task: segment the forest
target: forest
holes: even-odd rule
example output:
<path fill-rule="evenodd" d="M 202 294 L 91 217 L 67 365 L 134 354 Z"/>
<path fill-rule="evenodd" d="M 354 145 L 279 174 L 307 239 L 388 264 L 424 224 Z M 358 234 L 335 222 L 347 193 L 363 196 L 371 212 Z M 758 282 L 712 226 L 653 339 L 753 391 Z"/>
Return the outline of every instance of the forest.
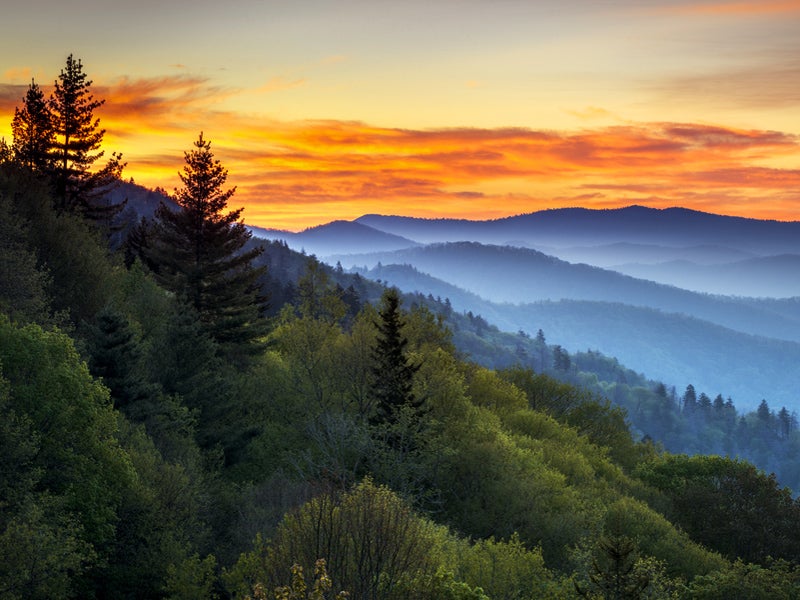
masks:
<path fill-rule="evenodd" d="M 186 154 L 178 188 L 145 219 L 111 191 L 123 185 L 123 156 L 104 157 L 97 101 L 80 61 L 69 57 L 49 98 L 34 81 L 14 114 L 12 141 L 0 145 L 0 598 L 328 599 L 511 600 L 547 598 L 636 599 L 788 599 L 800 597 L 800 504 L 786 483 L 798 484 L 797 427 L 795 415 L 762 404 L 755 414 L 738 414 L 731 400 L 688 387 L 681 392 L 628 370 L 598 352 L 569 353 L 539 332 L 502 333 L 474 313 L 456 314 L 447 299 L 409 295 L 251 235 L 224 168 L 201 132 Z"/>

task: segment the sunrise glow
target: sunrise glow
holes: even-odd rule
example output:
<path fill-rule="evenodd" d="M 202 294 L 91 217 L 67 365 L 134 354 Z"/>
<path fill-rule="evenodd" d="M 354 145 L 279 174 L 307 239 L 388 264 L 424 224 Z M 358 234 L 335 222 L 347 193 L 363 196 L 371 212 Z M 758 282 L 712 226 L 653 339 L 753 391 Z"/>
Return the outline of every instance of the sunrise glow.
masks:
<path fill-rule="evenodd" d="M 800 2 L 631 2 L 608 7 L 577 0 L 561 3 L 416 3 L 401 5 L 352 1 L 335 10 L 332 3 L 312 2 L 316 10 L 232 2 L 225 9 L 202 2 L 190 15 L 165 11 L 156 25 L 132 12 L 125 17 L 143 30 L 125 49 L 111 44 L 106 29 L 112 15 L 86 17 L 85 31 L 50 40 L 30 53 L 7 37 L 0 44 L 0 137 L 11 140 L 10 121 L 32 77 L 47 90 L 70 51 L 82 60 L 96 96 L 107 101 L 97 113 L 106 132 L 105 147 L 125 155 L 125 176 L 147 187 L 175 188 L 184 155 L 200 131 L 211 141 L 216 155 L 229 170 L 229 183 L 238 187 L 232 203 L 245 207 L 245 219 L 254 225 L 295 230 L 371 212 L 429 217 L 492 218 L 556 207 L 681 206 L 718 213 L 784 220 L 800 220 L 800 80 L 796 28 L 800 21 Z M 21 3 L 10 22 L 11 37 L 24 35 L 35 22 Z M 190 42 L 194 30 L 207 37 L 199 49 Z M 189 20 L 167 36 L 168 24 Z"/>

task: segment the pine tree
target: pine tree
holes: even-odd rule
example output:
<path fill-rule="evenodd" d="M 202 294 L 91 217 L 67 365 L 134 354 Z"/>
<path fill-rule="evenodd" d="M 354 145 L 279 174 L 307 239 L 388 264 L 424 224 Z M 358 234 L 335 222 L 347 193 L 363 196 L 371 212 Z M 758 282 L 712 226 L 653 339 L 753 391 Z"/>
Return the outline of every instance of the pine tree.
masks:
<path fill-rule="evenodd" d="M 21 164 L 40 173 L 47 173 L 51 162 L 50 154 L 55 142 L 55 137 L 53 129 L 53 116 L 47 101 L 41 88 L 32 80 L 23 101 L 22 108 L 16 108 L 12 124 L 13 141 L 12 150 L 14 158 Z"/>
<path fill-rule="evenodd" d="M 106 166 L 92 173 L 89 168 L 105 153 L 99 150 L 105 133 L 99 126 L 99 119 L 94 117 L 94 111 L 104 104 L 105 100 L 96 100 L 90 92 L 92 81 L 88 80 L 80 60 L 76 60 L 70 55 L 56 82 L 54 91 L 49 101 L 55 138 L 51 153 L 53 182 L 58 210 L 80 213 L 95 221 L 109 221 L 123 208 L 124 202 L 114 205 L 104 203 L 103 197 L 119 180 L 124 165 L 121 161 L 121 154 L 113 153 Z"/>
<path fill-rule="evenodd" d="M 589 576 L 590 583 L 604 600 L 637 600 L 644 597 L 644 592 L 651 582 L 648 574 L 637 569 L 636 562 L 638 555 L 636 544 L 632 539 L 619 535 L 603 535 L 597 544 L 596 553 Z M 597 598 L 598 596 L 590 594 L 589 590 L 584 590 L 576 583 L 576 590 L 581 597 L 588 598 Z"/>
<path fill-rule="evenodd" d="M 104 384 L 109 388 L 116 407 L 124 410 L 129 414 L 132 405 L 156 393 L 156 387 L 146 382 L 142 372 L 142 352 L 133 330 L 126 317 L 108 305 L 96 316 L 95 323 L 89 327 L 88 345 L 90 370 L 95 377 L 101 377 Z"/>
<path fill-rule="evenodd" d="M 412 390 L 414 374 L 419 370 L 420 366 L 409 363 L 405 351 L 408 341 L 402 334 L 403 322 L 399 307 L 400 301 L 397 289 L 389 289 L 383 294 L 381 310 L 379 312 L 380 321 L 376 323 L 378 335 L 373 354 L 373 369 L 374 383 L 372 392 L 378 412 L 373 419 L 375 423 L 392 424 L 397 422 L 400 410 L 407 406 L 416 411 L 421 411 L 423 402 L 416 399 Z"/>
<path fill-rule="evenodd" d="M 185 187 L 175 190 L 173 198 L 180 208 L 174 212 L 162 203 L 156 211 L 156 221 L 148 251 L 159 282 L 185 300 L 196 311 L 205 330 L 232 359 L 240 360 L 262 348 L 258 341 L 266 332 L 266 322 L 262 317 L 266 302 L 259 292 L 259 279 L 266 269 L 254 267 L 252 263 L 263 251 L 263 247 L 245 248 L 252 235 L 240 220 L 242 208 L 225 213 L 228 201 L 236 189 L 223 190 L 228 172 L 213 155 L 210 142 L 205 140 L 201 132 L 193 150 L 185 153 L 186 163 L 180 177 Z"/>

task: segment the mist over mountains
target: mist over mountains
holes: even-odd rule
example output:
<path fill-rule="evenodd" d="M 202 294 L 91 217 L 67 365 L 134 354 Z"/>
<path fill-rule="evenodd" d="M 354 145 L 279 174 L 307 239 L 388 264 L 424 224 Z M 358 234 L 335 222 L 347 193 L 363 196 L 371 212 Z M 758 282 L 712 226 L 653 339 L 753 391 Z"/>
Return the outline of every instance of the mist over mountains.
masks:
<path fill-rule="evenodd" d="M 550 340 L 572 351 L 594 349 L 616 357 L 632 369 L 681 388 L 690 383 L 709 392 L 732 396 L 742 407 L 753 408 L 762 399 L 800 409 L 800 380 L 794 367 L 800 359 L 800 289 L 800 224 L 722 216 L 678 208 L 660 210 L 634 206 L 616 210 L 557 209 L 490 221 L 475 221 L 366 215 L 352 222 L 338 221 L 298 233 L 268 232 L 269 236 L 286 240 L 288 245 L 405 291 L 449 298 L 456 311 L 471 311 L 504 330 L 534 332 L 542 328 Z"/>

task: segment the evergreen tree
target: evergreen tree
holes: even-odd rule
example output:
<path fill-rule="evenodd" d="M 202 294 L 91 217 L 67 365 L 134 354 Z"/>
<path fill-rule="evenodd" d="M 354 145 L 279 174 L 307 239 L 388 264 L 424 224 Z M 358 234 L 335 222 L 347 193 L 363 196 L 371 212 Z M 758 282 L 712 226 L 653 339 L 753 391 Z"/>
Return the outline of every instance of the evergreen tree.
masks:
<path fill-rule="evenodd" d="M 650 579 L 647 574 L 636 569 L 637 551 L 635 542 L 630 538 L 619 535 L 604 535 L 597 543 L 596 555 L 592 564 L 592 568 L 589 578 L 593 588 L 597 591 L 604 600 L 638 600 L 644 597 L 644 593 L 650 583 Z M 576 590 L 581 597 L 588 598 L 598 598 L 576 584 Z"/>
<path fill-rule="evenodd" d="M 70 54 L 55 84 L 55 88 L 49 102 L 55 139 L 51 150 L 52 173 L 57 209 L 63 211 L 78 212 L 93 220 L 111 220 L 122 208 L 125 202 L 114 205 L 106 204 L 102 198 L 119 179 L 124 165 L 121 161 L 121 154 L 113 153 L 106 166 L 92 173 L 89 168 L 105 153 L 99 150 L 106 130 L 99 128 L 99 119 L 94 117 L 94 110 L 103 105 L 105 100 L 96 100 L 90 92 L 92 81 L 87 79 L 80 60 L 75 60 Z"/>
<path fill-rule="evenodd" d="M 380 321 L 376 323 L 378 334 L 373 354 L 373 368 L 374 384 L 371 391 L 378 411 L 374 418 L 375 423 L 395 424 L 398 420 L 400 411 L 405 407 L 409 407 L 416 411 L 421 411 L 423 401 L 416 399 L 412 390 L 414 374 L 419 370 L 420 366 L 409 363 L 405 351 L 408 341 L 402 334 L 403 322 L 399 306 L 400 302 L 397 290 L 393 288 L 385 292 L 382 299 L 382 306 L 379 312 Z"/>
<path fill-rule="evenodd" d="M 266 321 L 261 317 L 266 301 L 259 293 L 259 279 L 266 269 L 254 267 L 252 263 L 263 251 L 262 246 L 244 250 L 252 235 L 240 220 L 242 208 L 225 213 L 227 203 L 236 189 L 223 190 L 228 172 L 213 155 L 210 142 L 205 140 L 201 132 L 193 150 L 185 153 L 186 164 L 180 177 L 185 187 L 176 190 L 173 198 L 180 210 L 173 211 L 162 203 L 156 211 L 156 222 L 149 250 L 150 259 L 160 283 L 186 301 L 197 313 L 206 331 L 232 359 L 242 360 L 264 347 L 258 341 L 266 332 Z"/>
<path fill-rule="evenodd" d="M 693 385 L 689 384 L 687 387 L 683 396 L 683 412 L 688 415 L 692 414 L 696 411 L 697 407 L 697 400 L 696 391 Z"/>
<path fill-rule="evenodd" d="M 156 386 L 147 383 L 143 375 L 141 348 L 132 328 L 126 317 L 110 307 L 105 307 L 97 316 L 95 322 L 89 329 L 89 367 L 94 376 L 101 377 L 104 384 L 109 388 L 116 407 L 124 410 L 130 415 L 131 405 L 157 393 Z"/>
<path fill-rule="evenodd" d="M 54 145 L 55 139 L 53 128 L 53 116 L 47 101 L 41 88 L 32 80 L 23 101 L 22 108 L 16 108 L 12 124 L 13 141 L 12 148 L 14 158 L 21 164 L 36 171 L 46 173 L 50 165 L 51 160 L 50 153 Z"/>

